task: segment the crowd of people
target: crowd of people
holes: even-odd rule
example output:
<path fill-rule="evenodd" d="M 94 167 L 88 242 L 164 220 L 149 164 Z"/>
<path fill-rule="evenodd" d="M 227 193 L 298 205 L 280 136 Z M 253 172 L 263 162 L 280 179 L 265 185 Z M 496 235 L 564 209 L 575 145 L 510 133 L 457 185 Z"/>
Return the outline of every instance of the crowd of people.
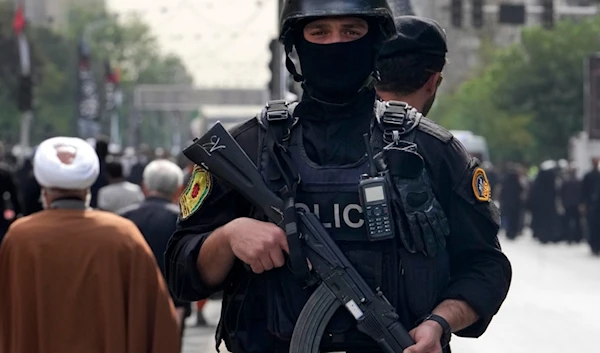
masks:
<path fill-rule="evenodd" d="M 595 158 L 592 162 L 592 169 L 578 179 L 577 166 L 564 160 L 557 161 L 549 160 L 530 170 L 517 163 L 508 163 L 502 171 L 490 169 L 488 173 L 493 187 L 495 198 L 499 203 L 502 211 L 502 224 L 508 239 L 516 239 L 527 226 L 532 230 L 533 237 L 543 243 L 553 243 L 564 242 L 572 244 L 588 241 L 593 255 L 600 256 L 600 178 L 599 159 Z"/>
<path fill-rule="evenodd" d="M 45 171 L 40 161 L 43 157 L 39 145 L 32 155 L 19 166 L 13 157 L 5 153 L 3 146 L 0 144 L 0 215 L 0 250 L 9 251 L 2 248 L 4 236 L 9 232 L 9 226 L 16 225 L 10 229 L 13 233 L 17 232 L 19 219 L 23 219 L 27 216 L 35 215 L 39 218 L 42 210 L 51 209 L 49 199 L 64 201 L 79 197 L 79 189 L 89 189 L 89 193 L 85 195 L 87 208 L 99 210 L 133 222 L 151 250 L 158 268 L 164 277 L 164 254 L 169 238 L 175 230 L 176 222 L 179 212 L 178 199 L 190 176 L 192 166 L 185 162 L 183 158 L 175 158 L 167 155 L 160 149 L 153 151 L 142 145 L 137 152 L 128 150 L 123 153 L 116 152 L 110 153 L 107 143 L 103 140 L 85 142 L 98 160 L 97 176 L 84 188 L 76 179 L 78 170 L 69 170 L 68 163 L 63 160 L 59 150 L 58 157 L 63 164 L 56 165 L 46 162 L 49 170 Z M 181 301 L 170 295 L 176 311 L 182 336 L 185 328 L 184 320 L 192 314 L 192 303 Z M 202 310 L 205 301 L 196 302 L 197 325 L 206 325 Z M 90 227 L 98 230 L 102 226 L 94 227 L 94 221 L 90 220 Z M 27 224 L 32 223 L 34 218 L 28 217 Z M 3 280 L 11 277 L 3 275 Z M 11 261 L 7 258 L 2 260 Z"/>

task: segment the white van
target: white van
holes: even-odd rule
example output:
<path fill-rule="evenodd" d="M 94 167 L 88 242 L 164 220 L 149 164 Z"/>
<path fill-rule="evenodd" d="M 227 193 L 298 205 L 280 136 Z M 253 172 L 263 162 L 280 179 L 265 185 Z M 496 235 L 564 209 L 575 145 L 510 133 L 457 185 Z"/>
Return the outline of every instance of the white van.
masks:
<path fill-rule="evenodd" d="M 450 132 L 463 144 L 468 152 L 474 157 L 478 159 L 483 163 L 486 162 L 490 162 L 489 150 L 486 139 L 482 136 L 476 135 L 471 131 L 461 130 L 451 130 Z"/>

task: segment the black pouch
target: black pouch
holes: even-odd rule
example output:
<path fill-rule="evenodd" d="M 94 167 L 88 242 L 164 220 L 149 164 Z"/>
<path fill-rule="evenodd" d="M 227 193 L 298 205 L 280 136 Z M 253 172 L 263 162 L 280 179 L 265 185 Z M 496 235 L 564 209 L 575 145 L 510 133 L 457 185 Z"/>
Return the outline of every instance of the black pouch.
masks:
<path fill-rule="evenodd" d="M 427 171 L 424 166 L 423 160 L 416 150 L 416 144 L 404 142 L 385 147 L 384 152 L 390 167 L 388 179 L 392 183 L 394 192 L 393 205 L 397 223 L 401 225 L 400 237 L 405 248 L 412 252 L 422 252 L 428 256 L 435 257 L 437 253 L 446 247 L 446 237 L 449 233 L 449 224 L 444 212 L 436 198 L 433 192 Z"/>
<path fill-rule="evenodd" d="M 290 340 L 297 320 L 305 304 L 314 290 L 314 288 L 304 288 L 304 284 L 298 281 L 287 267 L 267 271 L 264 275 L 268 311 L 267 320 L 267 327 L 268 331 L 281 340 Z"/>

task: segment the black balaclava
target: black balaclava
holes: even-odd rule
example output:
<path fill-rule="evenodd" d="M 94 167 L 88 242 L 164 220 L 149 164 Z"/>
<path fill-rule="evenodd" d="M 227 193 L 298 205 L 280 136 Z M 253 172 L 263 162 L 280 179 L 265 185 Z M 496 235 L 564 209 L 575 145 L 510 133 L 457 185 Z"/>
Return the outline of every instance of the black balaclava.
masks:
<path fill-rule="evenodd" d="M 300 60 L 301 74 L 304 79 L 304 88 L 311 97 L 328 103 L 341 104 L 347 103 L 352 100 L 361 89 L 375 70 L 376 57 L 374 53 L 374 48 L 376 44 L 376 31 L 369 30 L 367 34 L 359 39 L 349 42 L 326 44 L 317 44 L 309 42 L 305 38 L 300 30 L 296 39 L 295 45 Z"/>

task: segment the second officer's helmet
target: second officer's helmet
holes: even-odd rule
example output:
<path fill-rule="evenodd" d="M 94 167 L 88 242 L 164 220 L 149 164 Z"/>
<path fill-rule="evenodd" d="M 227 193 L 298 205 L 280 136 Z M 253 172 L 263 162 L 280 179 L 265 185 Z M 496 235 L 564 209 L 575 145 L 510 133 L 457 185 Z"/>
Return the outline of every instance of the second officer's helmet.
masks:
<path fill-rule="evenodd" d="M 285 43 L 298 22 L 305 20 L 327 17 L 340 16 L 357 16 L 374 19 L 379 24 L 380 30 L 383 37 L 381 41 L 386 41 L 395 38 L 397 34 L 393 18 L 393 13 L 389 5 L 386 0 L 284 0 L 280 18 L 280 35 L 279 40 L 283 43 Z"/>

